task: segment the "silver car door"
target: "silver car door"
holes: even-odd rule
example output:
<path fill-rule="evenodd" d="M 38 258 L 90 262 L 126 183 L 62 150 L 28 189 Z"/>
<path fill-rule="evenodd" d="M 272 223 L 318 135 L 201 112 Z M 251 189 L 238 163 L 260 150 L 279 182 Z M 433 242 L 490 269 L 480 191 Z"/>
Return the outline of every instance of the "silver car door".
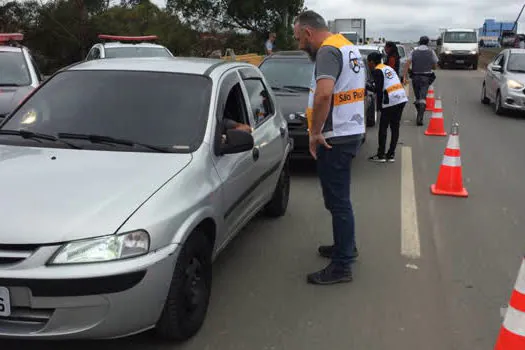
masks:
<path fill-rule="evenodd" d="M 282 164 L 282 159 L 287 141 L 287 136 L 286 122 L 282 117 L 276 103 L 274 96 L 270 92 L 269 87 L 264 78 L 257 70 L 250 68 L 242 68 L 240 72 L 248 100 L 249 110 L 249 115 L 254 128 L 253 134 L 254 138 L 254 155 L 259 158 L 256 160 L 257 178 L 253 179 L 255 183 L 255 195 L 259 205 L 263 205 L 267 203 L 273 194 L 279 175 L 279 171 Z"/>
<path fill-rule="evenodd" d="M 496 74 L 500 74 L 497 72 L 493 71 L 494 66 L 498 66 L 501 62 L 503 55 L 499 54 L 501 55 L 497 55 L 493 62 L 489 64 L 487 71 L 487 76 L 488 78 L 486 83 L 487 93 L 488 97 L 492 100 L 494 101 L 496 94 L 497 89 Z"/>
<path fill-rule="evenodd" d="M 216 111 L 216 123 L 214 149 L 213 154 L 215 166 L 222 183 L 221 188 L 223 203 L 223 214 L 225 226 L 227 230 L 226 239 L 242 227 L 247 218 L 253 210 L 255 205 L 252 192 L 253 180 L 256 176 L 256 169 L 252 151 L 248 151 L 236 154 L 220 155 L 220 145 L 223 140 L 222 119 L 226 116 L 240 123 L 249 124 L 248 109 L 243 93 L 241 81 L 236 69 L 225 74 L 221 80 L 219 90 Z"/>

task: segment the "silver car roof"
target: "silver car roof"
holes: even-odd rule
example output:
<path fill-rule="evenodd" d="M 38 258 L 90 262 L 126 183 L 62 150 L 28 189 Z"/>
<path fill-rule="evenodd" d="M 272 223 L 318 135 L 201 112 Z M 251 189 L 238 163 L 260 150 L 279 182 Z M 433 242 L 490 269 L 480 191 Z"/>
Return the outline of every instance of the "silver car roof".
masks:
<path fill-rule="evenodd" d="M 134 47 L 141 47 L 160 48 L 165 48 L 164 46 L 156 44 L 146 43 L 136 43 L 136 44 L 117 42 L 109 42 L 105 43 L 100 43 L 106 48 L 113 48 Z"/>
<path fill-rule="evenodd" d="M 172 73 L 185 73 L 203 75 L 209 75 L 216 70 L 225 70 L 234 66 L 238 66 L 255 67 L 247 63 L 235 62 L 230 62 L 220 59 L 186 57 L 142 57 L 140 58 L 114 58 L 110 60 L 96 60 L 86 61 L 75 65 L 68 68 L 68 70 L 118 70 L 141 71 L 167 72 Z"/>

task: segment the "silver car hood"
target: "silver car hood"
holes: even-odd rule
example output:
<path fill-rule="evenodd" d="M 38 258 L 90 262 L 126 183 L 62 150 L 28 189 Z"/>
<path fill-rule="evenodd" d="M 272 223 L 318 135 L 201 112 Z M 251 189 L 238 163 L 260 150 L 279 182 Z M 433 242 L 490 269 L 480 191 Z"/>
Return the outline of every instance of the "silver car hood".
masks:
<path fill-rule="evenodd" d="M 510 79 L 515 80 L 523 84 L 525 84 L 525 73 L 513 72 L 509 72 L 511 71 L 507 72 L 507 78 Z"/>
<path fill-rule="evenodd" d="M 105 235 L 114 233 L 136 209 L 168 180 L 182 170 L 192 159 L 191 154 L 118 152 L 24 147 L 0 145 L 0 244 L 37 244 L 56 243 Z"/>

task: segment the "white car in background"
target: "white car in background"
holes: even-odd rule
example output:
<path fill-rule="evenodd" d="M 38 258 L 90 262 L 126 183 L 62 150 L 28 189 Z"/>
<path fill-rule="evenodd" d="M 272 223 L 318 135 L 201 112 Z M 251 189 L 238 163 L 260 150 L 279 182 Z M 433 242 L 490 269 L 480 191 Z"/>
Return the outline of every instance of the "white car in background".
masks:
<path fill-rule="evenodd" d="M 152 43 L 149 43 L 158 39 L 156 35 L 146 36 L 120 36 L 101 34 L 97 37 L 103 42 L 94 45 L 89 52 L 85 60 L 87 61 L 96 59 L 113 58 L 155 57 L 173 57 L 173 54 L 164 46 Z"/>
<path fill-rule="evenodd" d="M 510 110 L 525 112 L 525 49 L 512 49 L 506 49 L 496 56 L 488 66 L 485 75 L 482 86 L 481 102 L 485 104 L 493 103 L 496 114 L 501 115 Z"/>
<path fill-rule="evenodd" d="M 19 44 L 24 38 L 23 34 L 19 33 L 0 33 L 0 122 L 12 112 L 21 102 L 28 95 L 44 80 L 28 48 Z"/>

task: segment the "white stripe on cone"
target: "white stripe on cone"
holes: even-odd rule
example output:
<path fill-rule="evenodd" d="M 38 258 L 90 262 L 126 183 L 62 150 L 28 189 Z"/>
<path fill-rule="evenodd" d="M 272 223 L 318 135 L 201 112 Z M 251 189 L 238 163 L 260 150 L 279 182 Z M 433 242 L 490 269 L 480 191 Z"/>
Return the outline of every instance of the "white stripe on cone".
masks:
<path fill-rule="evenodd" d="M 458 150 L 460 149 L 459 136 L 457 135 L 451 135 L 449 138 L 447 145 L 448 150 L 449 149 Z"/>
<path fill-rule="evenodd" d="M 506 312 L 505 318 L 503 324 L 504 328 L 510 332 L 519 336 L 525 337 L 525 313 L 519 311 L 510 306 L 509 306 Z"/>
<path fill-rule="evenodd" d="M 521 266 L 516 283 L 515 287 L 514 289 L 518 292 L 525 295 L 525 259 L 524 259 Z"/>
<path fill-rule="evenodd" d="M 460 157 L 455 157 L 447 156 L 445 155 L 442 162 L 442 165 L 453 167 L 460 167 L 461 165 L 461 161 Z"/>

